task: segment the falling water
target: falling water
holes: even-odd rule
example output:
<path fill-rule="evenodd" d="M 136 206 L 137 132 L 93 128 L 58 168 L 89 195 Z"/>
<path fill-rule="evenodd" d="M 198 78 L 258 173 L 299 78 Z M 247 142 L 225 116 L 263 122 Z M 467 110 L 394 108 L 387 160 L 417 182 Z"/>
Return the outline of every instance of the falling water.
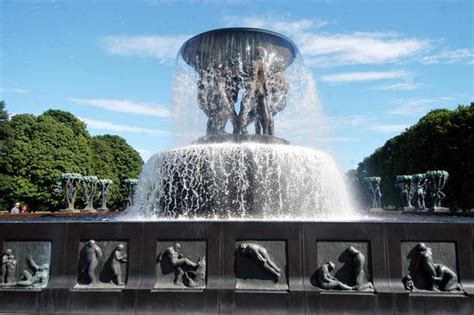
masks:
<path fill-rule="evenodd" d="M 324 218 L 338 216 L 343 217 L 351 214 L 352 210 L 342 177 L 330 156 L 322 152 L 303 147 L 249 143 L 239 144 L 226 143 L 220 144 L 193 145 L 179 148 L 156 154 L 144 167 L 136 194 L 135 212 L 141 217 L 155 216 L 160 217 L 243 218 L 296 218 L 301 219 Z"/>

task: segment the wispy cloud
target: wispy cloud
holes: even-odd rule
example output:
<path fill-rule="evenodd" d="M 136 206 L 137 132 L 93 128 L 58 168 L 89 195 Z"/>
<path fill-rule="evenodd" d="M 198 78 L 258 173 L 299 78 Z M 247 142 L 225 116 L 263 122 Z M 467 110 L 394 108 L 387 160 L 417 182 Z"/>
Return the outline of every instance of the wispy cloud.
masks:
<path fill-rule="evenodd" d="M 406 78 L 408 75 L 408 73 L 404 71 L 384 71 L 380 72 L 372 71 L 366 72 L 351 72 L 331 74 L 321 76 L 320 80 L 323 82 L 340 83 L 344 82 L 365 81 L 385 80 L 389 79 L 393 79 Z"/>
<path fill-rule="evenodd" d="M 396 33 L 390 32 L 359 32 L 331 34 L 327 32 L 321 32 L 318 28 L 327 24 L 327 21 L 314 19 L 310 20 L 305 19 L 289 21 L 276 17 L 269 16 L 259 17 L 236 17 L 230 16 L 223 19 L 224 23 L 231 26 L 237 23 L 241 26 L 267 28 L 290 36 L 300 48 L 306 63 L 318 66 L 332 66 L 362 64 L 378 64 L 396 62 L 403 58 L 414 56 L 422 52 L 428 51 L 431 47 L 430 41 L 416 38 L 406 38 Z"/>
<path fill-rule="evenodd" d="M 378 90 L 413 90 L 421 87 L 426 85 L 420 83 L 416 83 L 411 81 L 407 82 L 402 82 L 398 83 L 381 85 L 374 87 L 373 88 L 373 89 Z"/>
<path fill-rule="evenodd" d="M 129 56 L 152 57 L 157 59 L 164 63 L 171 62 L 175 59 L 178 51 L 183 42 L 191 36 L 186 35 L 168 36 L 127 36 L 111 35 L 102 37 L 99 40 L 99 44 L 108 54 L 115 55 Z"/>
<path fill-rule="evenodd" d="M 463 63 L 474 64 L 474 51 L 466 49 L 447 50 L 446 49 L 436 54 L 419 57 L 421 62 L 426 64 L 430 64 L 449 63 L 447 64 L 456 63 Z"/>
<path fill-rule="evenodd" d="M 154 136 L 166 136 L 171 134 L 167 131 L 156 129 L 151 129 L 139 127 L 123 125 L 116 124 L 108 121 L 98 120 L 89 118 L 79 117 L 80 120 L 84 121 L 89 129 L 102 130 L 110 131 L 115 132 L 121 132 Z"/>
<path fill-rule="evenodd" d="M 304 56 L 307 63 L 318 66 L 352 65 L 361 64 L 380 64 L 396 62 L 403 58 L 410 57 L 415 55 L 425 50 L 429 49 L 430 45 L 428 41 L 419 39 L 402 38 L 391 33 L 366 33 L 354 32 L 346 34 L 335 34 L 331 35 L 327 34 L 305 33 L 299 35 L 296 39 Z"/>
<path fill-rule="evenodd" d="M 368 126 L 367 129 L 383 133 L 398 133 L 404 130 L 410 126 L 406 124 L 376 124 L 374 125 Z"/>
<path fill-rule="evenodd" d="M 27 89 L 17 88 L 5 88 L 1 87 L 0 90 L 1 92 L 10 93 L 15 93 L 19 94 L 30 93 L 31 91 Z"/>
<path fill-rule="evenodd" d="M 250 17 L 230 16 L 226 16 L 221 20 L 228 26 L 239 27 L 244 26 L 258 28 L 269 28 L 278 32 L 289 34 L 298 34 L 311 28 L 320 28 L 330 23 L 326 20 L 317 18 L 309 19 L 301 19 L 293 21 L 286 21 L 286 20 L 270 16 L 262 17 Z"/>
<path fill-rule="evenodd" d="M 451 97 L 440 97 L 438 98 L 433 98 L 411 99 L 401 99 L 396 101 L 394 107 L 386 112 L 387 114 L 411 117 L 419 116 L 426 113 L 430 110 L 436 108 L 443 107 L 447 103 L 455 99 Z"/>
<path fill-rule="evenodd" d="M 167 118 L 171 117 L 171 111 L 167 108 L 163 106 L 150 104 L 146 103 L 141 103 L 129 100 L 107 99 L 91 99 L 73 98 L 68 99 L 74 103 L 80 105 L 87 105 L 112 111 L 119 112 L 158 117 Z"/>

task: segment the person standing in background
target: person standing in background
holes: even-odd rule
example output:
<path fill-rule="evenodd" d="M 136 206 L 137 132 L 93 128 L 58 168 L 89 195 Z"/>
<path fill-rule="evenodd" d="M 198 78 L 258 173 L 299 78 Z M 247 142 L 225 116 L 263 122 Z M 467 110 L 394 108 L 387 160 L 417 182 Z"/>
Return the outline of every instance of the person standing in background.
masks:
<path fill-rule="evenodd" d="M 15 205 L 10 211 L 11 214 L 19 214 L 20 212 L 20 203 L 16 203 Z"/>

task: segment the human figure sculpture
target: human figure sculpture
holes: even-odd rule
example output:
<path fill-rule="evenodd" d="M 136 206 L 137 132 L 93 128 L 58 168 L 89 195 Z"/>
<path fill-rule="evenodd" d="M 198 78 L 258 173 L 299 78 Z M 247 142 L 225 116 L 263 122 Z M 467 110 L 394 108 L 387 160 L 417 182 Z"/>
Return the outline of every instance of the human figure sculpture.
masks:
<path fill-rule="evenodd" d="M 100 179 L 98 182 L 100 190 L 99 196 L 101 207 L 97 210 L 104 211 L 108 210 L 107 205 L 107 198 L 109 194 L 110 188 L 112 184 L 112 180 L 106 179 Z"/>
<path fill-rule="evenodd" d="M 234 104 L 237 99 L 238 93 L 238 82 L 233 75 L 232 70 L 228 64 L 222 64 L 213 65 L 199 71 L 198 90 L 198 94 L 197 98 L 200 109 L 203 110 L 208 118 L 206 133 L 209 136 L 217 136 L 225 134 L 225 127 L 228 120 L 234 113 Z"/>
<path fill-rule="evenodd" d="M 87 271 L 87 274 L 89 278 L 89 284 L 96 284 L 98 281 L 96 274 L 96 269 L 99 263 L 99 261 L 102 256 L 102 251 L 98 245 L 96 244 L 95 240 L 89 240 L 87 244 L 85 245 L 86 263 L 84 266 L 83 271 Z"/>
<path fill-rule="evenodd" d="M 403 283 L 406 290 L 411 291 L 415 290 L 414 289 L 414 283 L 412 277 L 410 275 L 406 275 L 402 280 Z"/>
<path fill-rule="evenodd" d="M 10 259 L 9 257 L 12 255 L 12 250 L 10 249 L 6 249 L 4 253 L 2 255 L 1 276 L 0 280 L 0 284 L 8 284 L 8 271 Z"/>
<path fill-rule="evenodd" d="M 270 111 L 272 117 L 276 115 L 279 112 L 284 110 L 287 104 L 287 95 L 289 88 L 289 84 L 284 74 L 282 68 L 277 71 L 271 76 L 270 85 L 270 93 L 271 107 Z M 275 131 L 274 128 L 274 119 L 272 118 L 269 124 L 269 134 L 273 135 Z M 281 68 L 280 66 L 276 68 Z"/>
<path fill-rule="evenodd" d="M 353 290 L 354 288 L 343 283 L 330 274 L 331 271 L 334 270 L 335 266 L 334 262 L 329 261 L 318 268 L 316 272 L 316 282 L 318 287 L 324 290 Z"/>
<path fill-rule="evenodd" d="M 190 270 L 184 273 L 183 278 L 183 282 L 185 286 L 190 287 L 201 287 L 205 285 L 206 269 L 206 262 L 205 257 L 200 257 L 197 261 L 197 265 L 196 270 Z"/>
<path fill-rule="evenodd" d="M 98 178 L 95 176 L 84 176 L 82 179 L 82 184 L 84 191 L 84 195 L 86 204 L 84 209 L 82 210 L 85 211 L 95 211 L 93 203 L 96 195 L 97 189 Z"/>
<path fill-rule="evenodd" d="M 66 209 L 61 211 L 75 211 L 75 203 L 79 186 L 80 180 L 81 182 L 83 175 L 76 173 L 62 173 L 58 184 L 57 193 L 65 193 L 66 200 L 68 205 Z"/>
<path fill-rule="evenodd" d="M 138 183 L 138 179 L 128 178 L 123 182 L 125 182 L 127 190 L 127 207 L 129 207 L 133 206 L 133 198 L 137 183 Z"/>
<path fill-rule="evenodd" d="M 415 207 L 418 211 L 421 211 L 426 210 L 425 200 L 426 190 L 426 186 L 427 182 L 426 178 L 424 174 L 414 174 L 413 177 L 414 190 L 413 203 Z"/>
<path fill-rule="evenodd" d="M 274 116 L 285 108 L 287 103 L 286 98 L 288 91 L 289 85 L 283 72 L 284 67 L 277 62 L 269 63 L 267 50 L 262 47 L 257 47 L 255 54 L 255 60 L 252 61 L 251 67 L 247 70 L 248 74 L 242 81 L 242 89 L 245 90 L 240 106 L 240 110 L 234 127 L 234 134 L 248 135 L 247 127 L 253 122 L 255 122 L 255 133 L 260 134 L 274 136 Z"/>
<path fill-rule="evenodd" d="M 429 189 L 430 193 L 432 208 L 441 207 L 441 201 L 447 196 L 441 191 L 445 186 L 449 177 L 449 173 L 445 171 L 429 171 L 426 173 L 427 179 L 427 185 Z"/>
<path fill-rule="evenodd" d="M 411 202 L 413 198 L 413 192 L 412 188 L 413 184 L 412 185 L 413 180 L 411 175 L 397 175 L 396 178 L 395 185 L 399 187 L 400 191 L 401 207 L 403 209 L 409 209 L 413 207 Z"/>
<path fill-rule="evenodd" d="M 28 270 L 24 270 L 20 275 L 19 279 L 17 283 L 20 286 L 43 286 L 47 285 L 49 279 L 49 275 L 50 265 L 47 263 L 40 265 L 36 264 L 32 257 L 30 255 L 27 259 L 28 265 L 32 272 Z"/>
<path fill-rule="evenodd" d="M 273 261 L 269 255 L 264 247 L 254 243 L 242 243 L 239 248 L 239 253 L 245 256 L 248 256 L 260 263 L 265 270 L 272 274 L 275 278 L 275 282 L 279 281 L 281 275 L 281 271 L 279 267 Z"/>
<path fill-rule="evenodd" d="M 174 284 L 180 284 L 182 281 L 184 273 L 183 267 L 197 268 L 197 264 L 189 259 L 184 257 L 180 252 L 181 244 L 177 243 L 170 247 L 160 253 L 157 259 L 157 262 L 161 262 L 164 258 L 168 259 L 174 269 L 175 276 L 174 280 Z"/>
<path fill-rule="evenodd" d="M 8 284 L 14 284 L 15 282 L 15 276 L 17 261 L 14 255 L 12 254 L 8 256 L 8 259 L 6 267 L 5 283 Z"/>
<path fill-rule="evenodd" d="M 127 262 L 127 255 L 124 244 L 119 244 L 115 250 L 114 249 L 113 256 L 111 262 L 111 267 L 113 276 L 113 280 L 117 286 L 124 286 L 125 284 L 122 277 L 122 271 L 121 264 Z"/>
<path fill-rule="evenodd" d="M 441 264 L 435 264 L 436 276 L 432 278 L 439 290 L 448 292 L 453 291 L 460 291 L 461 289 L 456 273 L 447 267 Z"/>
<path fill-rule="evenodd" d="M 405 184 L 407 183 L 401 185 L 401 194 L 402 204 L 404 208 L 410 208 L 412 207 L 411 203 L 410 188 L 409 184 Z"/>
<path fill-rule="evenodd" d="M 433 261 L 433 256 L 431 248 L 426 246 L 424 243 L 418 243 L 414 249 L 415 257 L 411 258 L 416 260 L 408 275 L 402 280 L 407 290 L 411 290 L 409 284 L 407 286 L 407 280 L 414 279 L 415 277 L 424 281 L 424 289 L 432 291 L 443 291 L 448 292 L 461 290 L 456 273 L 446 266 L 441 264 L 435 264 Z M 417 283 L 413 280 L 414 287 Z"/>
<path fill-rule="evenodd" d="M 365 260 L 365 256 L 358 250 L 355 247 L 351 246 L 346 250 L 352 257 L 352 261 L 354 280 L 355 286 L 354 286 L 356 290 L 362 290 L 373 289 L 373 285 L 366 281 L 366 276 L 364 270 Z"/>
<path fill-rule="evenodd" d="M 370 193 L 371 203 L 372 208 L 377 209 L 381 208 L 381 200 L 382 194 L 380 188 L 381 177 L 365 177 L 364 180 L 367 184 L 369 193 Z"/>

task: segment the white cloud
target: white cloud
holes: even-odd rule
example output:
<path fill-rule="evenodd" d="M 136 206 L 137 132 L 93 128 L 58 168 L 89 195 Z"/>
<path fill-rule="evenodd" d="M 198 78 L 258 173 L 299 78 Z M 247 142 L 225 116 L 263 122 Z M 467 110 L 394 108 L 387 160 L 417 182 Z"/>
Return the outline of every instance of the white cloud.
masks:
<path fill-rule="evenodd" d="M 395 106 L 387 112 L 387 114 L 394 115 L 413 117 L 419 116 L 428 112 L 429 110 L 440 107 L 455 99 L 451 97 L 438 97 L 440 98 L 416 99 L 401 99 L 395 102 Z"/>
<path fill-rule="evenodd" d="M 379 64 L 396 62 L 403 58 L 411 57 L 430 48 L 429 42 L 425 40 L 394 37 L 393 33 L 366 33 L 354 32 L 346 34 L 335 34 L 331 35 L 327 34 L 305 33 L 300 34 L 295 39 L 299 45 L 306 62 L 313 65 L 320 66 L 352 65 L 359 64 Z"/>
<path fill-rule="evenodd" d="M 99 45 L 109 54 L 113 55 L 132 56 L 151 57 L 156 58 L 162 62 L 171 62 L 175 59 L 180 47 L 190 36 L 185 35 L 169 36 L 125 36 L 111 35 L 109 36 L 105 36 L 99 39 Z"/>
<path fill-rule="evenodd" d="M 412 82 L 401 82 L 399 83 L 389 84 L 377 86 L 372 89 L 379 90 L 411 90 L 416 89 L 425 85 L 423 84 Z"/>
<path fill-rule="evenodd" d="M 99 120 L 87 118 L 79 117 L 80 120 L 84 121 L 89 129 L 102 130 L 110 131 L 115 132 L 122 132 L 129 133 L 146 135 L 153 136 L 166 136 L 170 133 L 167 131 L 156 129 L 150 129 L 139 127 L 123 125 L 116 124 L 108 121 Z"/>
<path fill-rule="evenodd" d="M 154 153 L 154 151 L 149 150 L 141 148 L 135 148 L 135 149 L 140 155 L 145 162 L 149 160 L 149 159 Z"/>
<path fill-rule="evenodd" d="M 383 133 L 397 133 L 402 131 L 409 127 L 409 125 L 403 124 L 375 124 L 377 125 L 372 125 L 367 128 L 367 129 Z"/>
<path fill-rule="evenodd" d="M 420 58 L 421 63 L 430 64 L 449 63 L 447 64 L 456 63 L 464 63 L 474 64 L 474 51 L 467 49 L 458 49 L 454 50 L 444 50 L 439 53 L 431 55 L 424 56 Z"/>
<path fill-rule="evenodd" d="M 230 26 L 234 25 L 264 28 L 277 31 L 290 36 L 296 43 L 301 51 L 306 63 L 318 66 L 331 66 L 361 64 L 378 64 L 396 62 L 403 58 L 414 56 L 431 48 L 429 40 L 413 38 L 404 38 L 394 32 L 359 32 L 330 34 L 326 32 L 317 31 L 313 29 L 326 25 L 327 21 L 315 19 L 311 20 L 303 19 L 292 21 L 287 21 L 277 17 L 231 17 L 223 18 L 224 23 Z"/>
<path fill-rule="evenodd" d="M 104 109 L 111 111 L 127 113 L 142 115 L 159 117 L 166 118 L 171 117 L 171 111 L 167 108 L 163 106 L 159 106 L 151 104 L 137 102 L 128 100 L 108 99 L 92 99 L 70 98 L 69 100 L 75 104 L 84 105 L 88 105 Z"/>
<path fill-rule="evenodd" d="M 30 93 L 31 91 L 27 89 L 17 88 L 0 88 L 1 93 L 2 92 L 11 93 L 23 94 L 26 93 Z"/>
<path fill-rule="evenodd" d="M 311 19 L 301 19 L 294 21 L 288 21 L 281 19 L 269 16 L 265 17 L 245 17 L 231 16 L 227 16 L 222 19 L 227 26 L 240 27 L 242 26 L 258 28 L 267 28 L 275 31 L 284 33 L 289 34 L 298 34 L 308 29 L 313 28 L 319 28 L 324 26 L 330 23 L 326 20 L 317 18 Z"/>
<path fill-rule="evenodd" d="M 406 78 L 408 75 L 408 73 L 404 71 L 385 71 L 381 72 L 371 71 L 366 72 L 352 72 L 332 74 L 324 75 L 319 79 L 323 82 L 328 82 L 337 83 L 344 82 L 365 81 L 384 80 L 391 79 Z"/>

